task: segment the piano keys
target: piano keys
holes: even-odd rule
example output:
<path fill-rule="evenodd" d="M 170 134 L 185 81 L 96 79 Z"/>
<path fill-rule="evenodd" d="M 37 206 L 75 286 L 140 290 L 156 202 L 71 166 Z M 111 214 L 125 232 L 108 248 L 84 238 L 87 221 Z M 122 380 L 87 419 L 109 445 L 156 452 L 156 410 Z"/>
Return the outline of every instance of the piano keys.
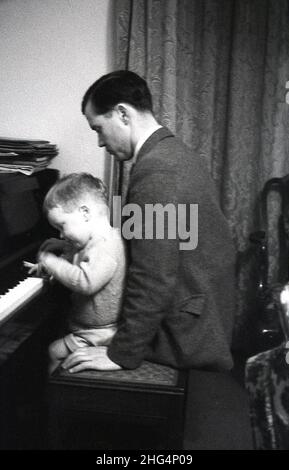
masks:
<path fill-rule="evenodd" d="M 15 286 L 2 295 L 0 295 L 0 327 L 6 321 L 15 313 L 21 308 L 29 302 L 37 295 L 43 290 L 44 284 L 43 279 L 34 277 L 28 277 L 22 280 Z"/>
<path fill-rule="evenodd" d="M 35 277 L 29 277 L 27 268 L 23 267 L 23 261 L 27 259 L 34 260 L 36 256 L 39 246 L 39 242 L 27 246 L 15 252 L 8 257 L 0 259 L 0 330 L 4 322 L 8 320 L 37 295 L 39 295 L 44 288 L 45 283 L 42 279 Z"/>

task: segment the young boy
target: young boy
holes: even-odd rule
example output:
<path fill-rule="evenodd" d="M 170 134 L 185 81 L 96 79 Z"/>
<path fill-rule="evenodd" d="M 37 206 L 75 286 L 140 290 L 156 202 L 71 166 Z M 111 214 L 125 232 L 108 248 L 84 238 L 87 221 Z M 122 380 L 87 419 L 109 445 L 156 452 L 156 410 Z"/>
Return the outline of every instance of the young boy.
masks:
<path fill-rule="evenodd" d="M 118 230 L 110 225 L 108 208 L 106 200 L 106 191 L 102 181 L 86 173 L 74 173 L 61 178 L 50 190 L 46 196 L 44 203 L 44 209 L 51 225 L 59 230 L 62 240 L 52 239 L 48 240 L 43 244 L 39 255 L 38 272 L 43 272 L 57 280 L 72 291 L 72 308 L 68 321 L 68 334 L 52 343 L 49 348 L 51 362 L 50 367 L 50 373 L 72 352 L 79 348 L 87 346 L 105 346 L 109 344 L 115 333 L 121 307 L 126 268 L 124 243 Z M 57 256 L 57 252 L 62 254 Z"/>

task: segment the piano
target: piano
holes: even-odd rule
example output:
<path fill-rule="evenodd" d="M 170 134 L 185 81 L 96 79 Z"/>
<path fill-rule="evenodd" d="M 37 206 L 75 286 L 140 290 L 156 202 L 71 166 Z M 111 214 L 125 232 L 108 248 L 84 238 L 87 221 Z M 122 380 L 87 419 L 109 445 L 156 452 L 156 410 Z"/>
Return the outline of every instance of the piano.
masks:
<path fill-rule="evenodd" d="M 31 299 L 42 291 L 44 284 L 42 279 L 29 277 L 28 272 L 22 265 L 25 258 L 34 258 L 42 241 L 50 235 L 51 231 L 42 213 L 42 204 L 46 193 L 56 180 L 59 174 L 56 170 L 49 169 L 36 173 L 29 177 L 18 174 L 0 174 L 0 225 L 1 229 L 0 238 L 0 326 Z"/>
<path fill-rule="evenodd" d="M 51 169 L 46 169 L 28 177 L 20 174 L 0 174 L 0 449 L 40 449 L 45 441 L 45 431 L 43 406 L 47 373 L 47 349 L 49 344 L 55 337 L 57 330 L 57 319 L 61 310 L 62 294 L 61 288 L 39 278 L 28 276 L 28 270 L 23 265 L 24 260 L 34 262 L 40 245 L 46 238 L 56 235 L 45 219 L 41 209 L 45 195 L 58 176 L 58 171 Z"/>

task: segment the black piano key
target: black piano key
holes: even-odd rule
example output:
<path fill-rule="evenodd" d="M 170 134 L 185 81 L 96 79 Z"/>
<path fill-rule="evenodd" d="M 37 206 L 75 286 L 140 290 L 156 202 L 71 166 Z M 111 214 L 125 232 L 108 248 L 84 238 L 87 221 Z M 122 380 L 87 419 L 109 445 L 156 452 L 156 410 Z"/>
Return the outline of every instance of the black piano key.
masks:
<path fill-rule="evenodd" d="M 21 261 L 20 263 L 16 263 L 14 266 L 10 267 L 0 273 L 0 295 L 4 295 L 8 290 L 13 288 L 23 280 L 28 277 L 28 271 L 23 265 Z"/>

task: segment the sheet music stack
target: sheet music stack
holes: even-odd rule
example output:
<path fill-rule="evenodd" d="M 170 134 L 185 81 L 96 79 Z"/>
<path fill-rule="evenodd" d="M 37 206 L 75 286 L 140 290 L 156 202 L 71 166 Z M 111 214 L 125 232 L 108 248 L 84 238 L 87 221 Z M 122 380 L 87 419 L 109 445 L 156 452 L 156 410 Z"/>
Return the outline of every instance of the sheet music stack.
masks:
<path fill-rule="evenodd" d="M 58 153 L 57 146 L 45 140 L 37 140 L 14 138 L 0 137 L 0 173 L 5 173 L 20 172 L 26 175 L 30 175 L 36 172 L 44 169 L 49 165 L 51 161 Z"/>

